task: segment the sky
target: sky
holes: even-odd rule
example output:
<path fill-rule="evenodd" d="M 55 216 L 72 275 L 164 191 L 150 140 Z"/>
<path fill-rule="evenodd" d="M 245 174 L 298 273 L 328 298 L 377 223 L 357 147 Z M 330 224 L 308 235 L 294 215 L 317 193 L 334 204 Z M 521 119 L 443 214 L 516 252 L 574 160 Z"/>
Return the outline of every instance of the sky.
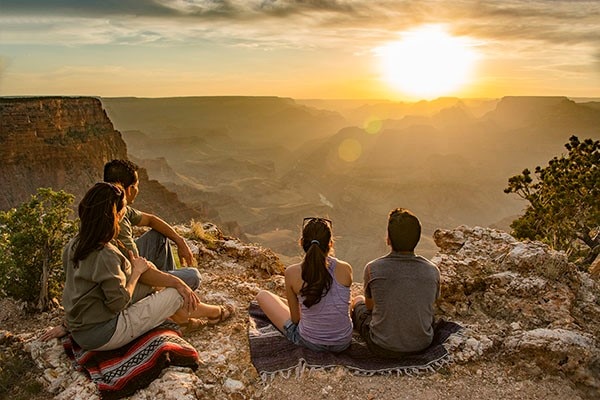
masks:
<path fill-rule="evenodd" d="M 450 96 L 476 98 L 495 98 L 505 96 L 541 96 L 600 97 L 600 1 L 552 0 L 503 1 L 301 0 L 31 0 L 0 0 L 0 96 L 43 95 L 69 95 L 158 97 L 239 95 L 246 96 L 277 96 L 301 99 L 385 99 L 400 101 Z"/>

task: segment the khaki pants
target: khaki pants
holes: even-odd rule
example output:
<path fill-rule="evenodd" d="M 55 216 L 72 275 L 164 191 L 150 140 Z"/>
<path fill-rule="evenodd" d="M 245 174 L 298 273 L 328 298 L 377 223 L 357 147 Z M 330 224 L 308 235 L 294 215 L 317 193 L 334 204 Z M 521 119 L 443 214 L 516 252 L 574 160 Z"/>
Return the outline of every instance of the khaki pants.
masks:
<path fill-rule="evenodd" d="M 119 314 L 115 331 L 109 342 L 94 350 L 103 351 L 116 349 L 128 343 L 150 330 L 159 325 L 165 320 L 174 314 L 177 310 L 183 306 L 184 300 L 175 288 L 167 288 L 152 294 L 136 302 L 124 310 Z"/>

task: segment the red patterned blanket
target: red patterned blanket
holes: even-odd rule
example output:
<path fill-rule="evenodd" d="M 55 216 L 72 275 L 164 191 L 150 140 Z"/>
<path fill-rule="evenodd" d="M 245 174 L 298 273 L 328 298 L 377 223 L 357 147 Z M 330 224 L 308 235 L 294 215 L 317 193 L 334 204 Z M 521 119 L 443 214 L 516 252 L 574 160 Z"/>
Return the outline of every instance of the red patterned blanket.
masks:
<path fill-rule="evenodd" d="M 196 370 L 199 365 L 198 354 L 194 347 L 182 338 L 176 324 L 165 322 L 122 348 L 109 351 L 87 351 L 80 348 L 69 334 L 63 339 L 62 343 L 66 353 L 73 362 L 74 367 L 78 370 L 85 373 L 96 385 L 102 399 L 107 400 L 117 399 L 131 395 L 137 390 L 148 386 L 153 380 L 157 378 L 163 369 L 170 365 L 188 367 Z"/>

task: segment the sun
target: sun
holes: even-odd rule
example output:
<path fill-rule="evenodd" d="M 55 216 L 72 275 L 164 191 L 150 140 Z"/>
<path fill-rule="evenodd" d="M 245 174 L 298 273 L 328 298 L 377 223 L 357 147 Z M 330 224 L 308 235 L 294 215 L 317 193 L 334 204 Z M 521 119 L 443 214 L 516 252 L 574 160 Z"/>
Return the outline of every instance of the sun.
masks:
<path fill-rule="evenodd" d="M 380 57 L 382 77 L 390 86 L 408 96 L 429 99 L 454 93 L 470 81 L 477 55 L 472 42 L 465 38 L 454 37 L 448 34 L 442 25 L 427 25 L 411 31 L 402 32 L 400 40 L 388 43 L 375 49 L 375 54 Z"/>

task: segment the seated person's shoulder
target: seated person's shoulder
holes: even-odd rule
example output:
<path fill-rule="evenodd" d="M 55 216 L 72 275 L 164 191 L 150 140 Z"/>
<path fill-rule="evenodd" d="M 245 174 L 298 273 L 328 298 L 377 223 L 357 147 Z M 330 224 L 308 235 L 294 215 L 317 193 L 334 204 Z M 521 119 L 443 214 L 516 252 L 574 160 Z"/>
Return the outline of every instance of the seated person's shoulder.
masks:
<path fill-rule="evenodd" d="M 125 217 L 129 220 L 132 225 L 140 225 L 144 216 L 144 213 L 130 206 L 127 206 Z"/>
<path fill-rule="evenodd" d="M 352 272 L 352 267 L 348 262 L 341 260 L 338 259 L 337 262 L 337 267 L 335 268 L 340 268 L 344 270 L 344 271 L 348 271 Z"/>
<path fill-rule="evenodd" d="M 93 252 L 81 262 L 89 266 L 93 265 L 95 268 L 95 274 L 102 270 L 114 271 L 126 263 L 126 259 L 114 245 L 109 243 L 99 249 Z"/>
<path fill-rule="evenodd" d="M 299 290 L 302 285 L 302 279 L 301 264 L 295 264 L 288 266 L 285 270 L 284 274 L 286 286 L 292 287 L 295 292 Z"/>
<path fill-rule="evenodd" d="M 111 242 L 109 242 L 100 250 L 100 254 L 103 259 L 117 259 L 122 262 L 125 258 L 125 257 L 117 247 Z"/>
<path fill-rule="evenodd" d="M 297 275 L 301 274 L 301 265 L 299 262 L 298 264 L 294 264 L 290 265 L 285 269 L 284 274 L 287 277 L 297 276 Z"/>
<path fill-rule="evenodd" d="M 345 286 L 350 286 L 353 281 L 353 273 L 352 266 L 347 262 L 338 259 L 337 263 L 335 275 L 339 283 Z"/>
<path fill-rule="evenodd" d="M 387 256 L 383 256 L 373 260 L 369 262 L 365 265 L 365 269 L 375 269 L 380 267 L 381 266 L 388 264 L 390 261 Z"/>
<path fill-rule="evenodd" d="M 417 256 L 417 258 L 422 264 L 427 266 L 431 268 L 433 270 L 439 271 L 439 270 L 436 264 L 426 258 L 421 256 Z"/>

